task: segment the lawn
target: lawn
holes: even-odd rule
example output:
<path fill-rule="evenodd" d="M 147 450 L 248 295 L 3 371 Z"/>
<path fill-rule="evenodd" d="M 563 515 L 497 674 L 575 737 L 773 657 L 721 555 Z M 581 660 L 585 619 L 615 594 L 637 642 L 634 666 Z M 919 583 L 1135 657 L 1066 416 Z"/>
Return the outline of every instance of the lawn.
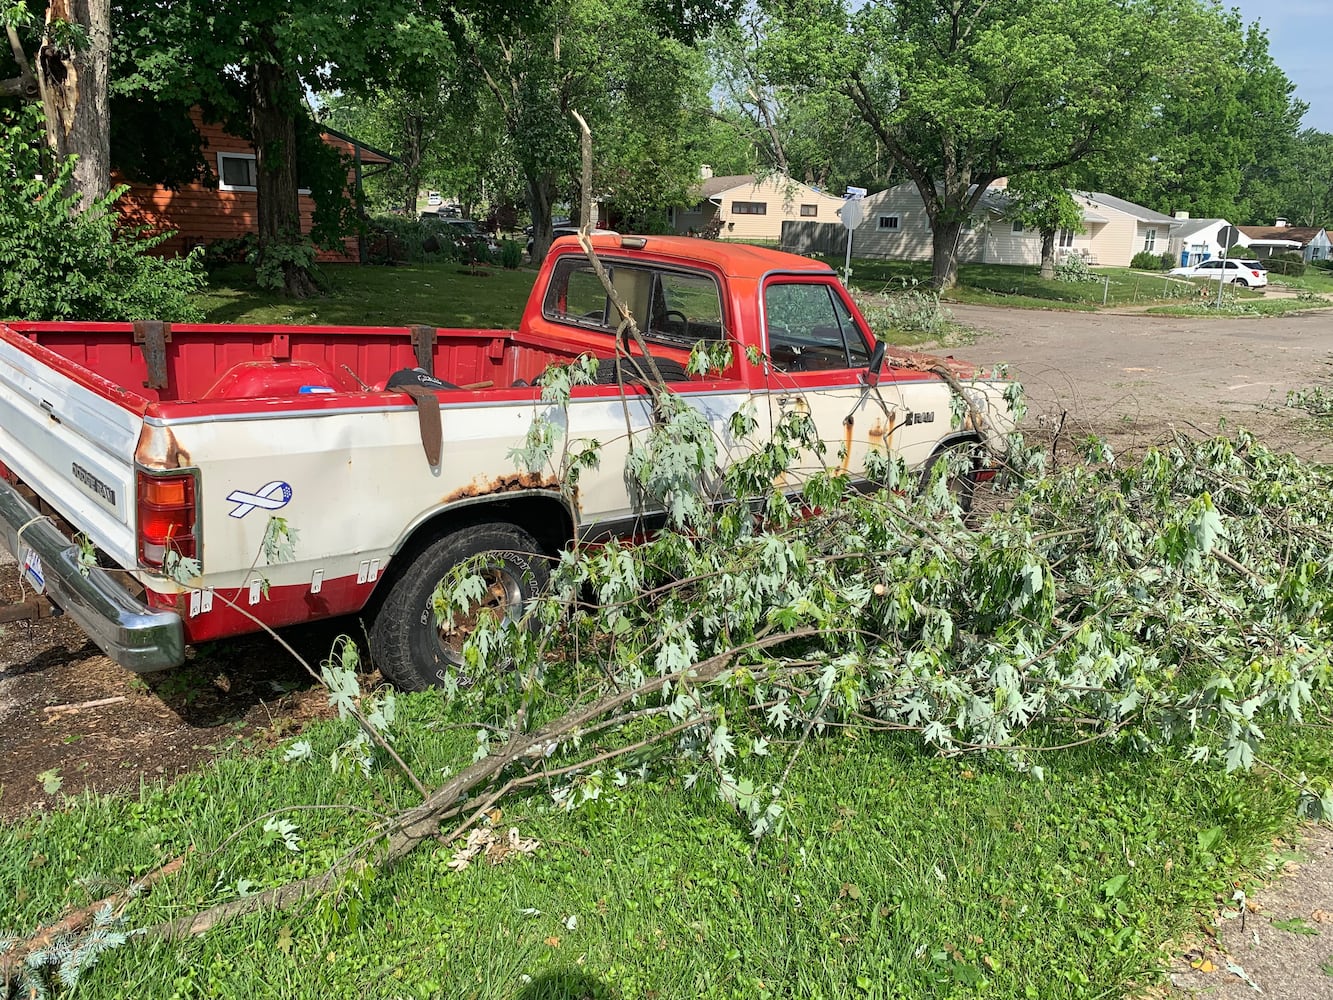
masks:
<path fill-rule="evenodd" d="M 499 267 L 468 268 L 453 262 L 394 266 L 324 265 L 319 269 L 329 293 L 318 298 L 296 302 L 256 289 L 252 269 L 238 264 L 211 271 L 208 291 L 198 299 L 208 322 L 313 325 L 402 325 L 422 324 L 446 327 L 513 329 L 518 323 L 537 273 L 530 267 L 509 271 Z"/>
<path fill-rule="evenodd" d="M 1090 311 L 1102 307 L 1166 302 L 1198 294 L 1192 283 L 1149 272 L 1109 267 L 1093 269 L 1098 281 L 1079 283 L 1042 279 L 1036 266 L 981 264 L 961 264 L 958 270 L 958 285 L 943 295 L 947 302 Z M 863 260 L 853 260 L 853 285 L 867 291 L 881 291 L 930 285 L 931 266 L 929 261 Z M 829 263 L 840 268 L 842 262 L 830 258 Z"/>
<path fill-rule="evenodd" d="M 1294 796 L 1261 773 L 1233 779 L 1179 760 L 1098 746 L 1048 755 L 1044 781 L 980 758 L 950 761 L 924 754 L 914 739 L 831 735 L 814 742 L 793 770 L 788 827 L 756 845 L 704 781 L 689 791 L 673 776 L 633 782 L 571 814 L 555 810 L 542 794 L 507 804 L 498 825 L 542 842 L 533 855 L 450 871 L 451 847 L 423 847 L 389 873 L 350 879 L 329 898 L 296 914 L 255 915 L 183 942 L 139 942 L 107 953 L 78 986 L 79 997 L 400 997 L 537 998 L 978 997 L 1094 998 L 1119 995 L 1155 981 L 1167 942 L 1195 930 L 1195 914 L 1280 862 L 1270 838 L 1291 824 Z M 316 871 L 369 829 L 361 809 L 388 813 L 413 801 L 403 783 L 380 771 L 368 779 L 330 769 L 328 756 L 353 734 L 349 724 L 323 723 L 303 734 L 314 750 L 307 760 L 286 762 L 283 749 L 239 746 L 202 772 L 127 796 L 51 803 L 54 811 L 0 830 L 0 928 L 29 928 L 194 846 L 187 869 L 132 905 L 129 918 L 138 927 Z M 399 750 L 429 783 L 466 765 L 476 745 L 472 730 L 433 692 L 401 698 Z M 1328 741 L 1274 726 L 1269 753 L 1279 767 L 1329 770 Z M 281 807 L 293 807 L 297 851 L 253 821 Z"/>

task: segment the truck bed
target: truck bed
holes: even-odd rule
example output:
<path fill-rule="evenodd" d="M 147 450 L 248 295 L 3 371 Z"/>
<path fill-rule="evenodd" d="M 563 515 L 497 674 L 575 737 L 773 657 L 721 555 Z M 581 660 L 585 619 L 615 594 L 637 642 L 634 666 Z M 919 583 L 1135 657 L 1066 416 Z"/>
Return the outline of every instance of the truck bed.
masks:
<path fill-rule="evenodd" d="M 614 352 L 606 334 L 573 330 L 561 340 L 509 330 L 441 329 L 422 327 L 283 327 L 207 324 L 50 323 L 14 322 L 0 325 L 0 336 L 33 354 L 57 370 L 140 416 L 171 409 L 173 403 L 199 403 L 306 396 L 381 391 L 392 372 L 424 364 L 438 377 L 461 387 L 481 383 L 496 389 L 528 387 L 550 364 L 567 363 L 586 353 L 609 358 Z M 664 346 L 653 353 L 684 362 L 689 352 Z M 161 348 L 153 362 L 155 337 Z"/>

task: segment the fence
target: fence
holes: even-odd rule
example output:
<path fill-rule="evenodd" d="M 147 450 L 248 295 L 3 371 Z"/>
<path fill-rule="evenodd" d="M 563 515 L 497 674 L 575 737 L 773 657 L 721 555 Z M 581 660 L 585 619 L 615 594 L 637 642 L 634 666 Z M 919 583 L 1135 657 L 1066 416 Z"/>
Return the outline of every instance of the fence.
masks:
<path fill-rule="evenodd" d="M 783 221 L 781 231 L 780 249 L 799 254 L 832 256 L 844 254 L 846 250 L 847 228 L 839 223 L 829 223 L 794 221 Z"/>

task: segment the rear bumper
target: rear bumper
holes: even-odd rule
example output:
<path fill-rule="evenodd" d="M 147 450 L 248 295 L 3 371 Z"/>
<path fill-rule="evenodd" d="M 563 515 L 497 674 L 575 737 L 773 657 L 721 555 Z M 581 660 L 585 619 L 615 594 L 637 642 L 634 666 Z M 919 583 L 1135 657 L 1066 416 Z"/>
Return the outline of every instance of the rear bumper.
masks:
<path fill-rule="evenodd" d="M 15 558 L 24 577 L 32 582 L 24 568 L 35 554 L 45 591 L 58 606 L 71 616 L 106 655 L 131 671 L 145 673 L 176 667 L 184 661 L 184 629 L 179 614 L 152 609 L 132 596 L 107 573 L 96 567 L 80 567 L 79 549 L 6 482 L 0 479 L 0 540 Z"/>

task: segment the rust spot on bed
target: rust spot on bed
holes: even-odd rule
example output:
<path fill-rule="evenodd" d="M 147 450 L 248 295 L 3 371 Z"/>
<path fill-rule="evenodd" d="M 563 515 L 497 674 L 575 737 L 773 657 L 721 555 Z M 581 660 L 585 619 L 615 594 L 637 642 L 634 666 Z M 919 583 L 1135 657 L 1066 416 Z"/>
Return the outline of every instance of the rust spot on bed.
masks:
<path fill-rule="evenodd" d="M 191 466 L 191 455 L 181 447 L 171 427 L 159 427 L 145 426 L 140 436 L 135 453 L 135 462 L 146 468 L 165 470 L 184 468 Z"/>
<path fill-rule="evenodd" d="M 477 480 L 442 497 L 441 504 L 447 504 L 479 497 L 533 489 L 558 490 L 560 485 L 557 478 L 536 473 L 515 473 L 488 480 Z"/>

